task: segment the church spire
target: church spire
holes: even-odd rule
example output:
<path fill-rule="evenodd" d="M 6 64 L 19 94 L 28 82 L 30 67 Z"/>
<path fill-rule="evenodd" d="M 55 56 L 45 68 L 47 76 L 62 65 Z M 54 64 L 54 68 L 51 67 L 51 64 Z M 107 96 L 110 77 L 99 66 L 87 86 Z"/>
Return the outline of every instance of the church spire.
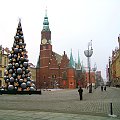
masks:
<path fill-rule="evenodd" d="M 74 68 L 74 62 L 72 52 L 72 48 L 71 50 L 70 59 L 69 63 L 69 67 Z"/>
<path fill-rule="evenodd" d="M 77 70 L 81 70 L 81 64 L 80 60 L 79 51 L 78 52 L 78 62 L 76 68 Z"/>
<path fill-rule="evenodd" d="M 44 20 L 43 23 L 43 30 L 46 31 L 50 31 L 49 27 L 49 23 L 47 15 L 47 9 L 46 7 Z"/>
<path fill-rule="evenodd" d="M 80 61 L 79 50 L 78 52 L 78 64 L 80 65 L 81 64 Z"/>

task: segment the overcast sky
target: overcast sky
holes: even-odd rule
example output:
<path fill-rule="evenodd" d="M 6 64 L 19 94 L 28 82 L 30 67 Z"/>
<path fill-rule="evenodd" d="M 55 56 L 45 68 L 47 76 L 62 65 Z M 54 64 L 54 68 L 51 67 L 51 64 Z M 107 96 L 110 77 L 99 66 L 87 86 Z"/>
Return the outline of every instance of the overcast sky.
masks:
<path fill-rule="evenodd" d="M 77 62 L 78 54 L 79 49 L 80 57 L 81 61 L 83 61 L 84 65 L 87 66 L 87 60 L 84 54 L 84 50 L 87 50 L 88 42 L 93 41 L 93 54 L 91 58 L 91 66 L 94 67 L 95 62 L 97 66 L 97 70 L 102 70 L 102 77 L 105 78 L 106 76 L 105 69 L 106 71 L 106 64 L 108 63 L 108 59 L 112 54 L 112 49 L 113 51 L 117 45 L 118 47 L 118 36 L 120 33 L 120 0 L 0 0 L 0 43 L 3 47 L 7 47 L 11 48 L 13 46 L 14 38 L 19 19 L 21 18 L 22 25 L 26 46 L 28 53 L 29 61 L 36 65 L 38 58 L 40 47 L 41 35 L 41 31 L 43 27 L 43 20 L 44 20 L 46 5 L 47 7 L 47 13 L 49 21 L 49 24 L 51 32 L 51 39 L 53 47 L 53 51 L 54 51 L 62 55 L 65 50 L 69 58 L 71 50 L 72 49 L 74 60 L 75 58 Z"/>

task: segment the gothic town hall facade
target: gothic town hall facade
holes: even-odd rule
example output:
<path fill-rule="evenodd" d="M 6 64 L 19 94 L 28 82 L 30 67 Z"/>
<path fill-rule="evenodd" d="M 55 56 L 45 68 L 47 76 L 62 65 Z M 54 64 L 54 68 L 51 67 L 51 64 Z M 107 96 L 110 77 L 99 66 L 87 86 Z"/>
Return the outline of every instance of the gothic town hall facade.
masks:
<path fill-rule="evenodd" d="M 76 71 L 74 67 L 73 68 L 74 60 L 73 62 L 72 51 L 71 53 L 70 60 L 64 51 L 63 55 L 60 55 L 55 52 L 52 50 L 51 37 L 51 32 L 49 27 L 49 23 L 47 15 L 47 13 L 44 18 L 43 24 L 43 28 L 41 32 L 41 40 L 40 49 L 39 58 L 37 63 L 36 72 L 36 83 L 37 89 L 58 88 L 68 88 L 72 89 L 76 88 Z"/>

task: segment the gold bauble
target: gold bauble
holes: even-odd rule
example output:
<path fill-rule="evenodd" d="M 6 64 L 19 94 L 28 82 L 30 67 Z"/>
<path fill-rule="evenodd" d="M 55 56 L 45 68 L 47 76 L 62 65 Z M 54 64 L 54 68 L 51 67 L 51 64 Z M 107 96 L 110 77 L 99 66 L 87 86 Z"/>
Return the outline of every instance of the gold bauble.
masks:
<path fill-rule="evenodd" d="M 22 91 L 22 87 L 21 89 L 19 86 L 18 91 Z"/>
<path fill-rule="evenodd" d="M 16 45 L 16 48 L 19 48 L 19 45 Z"/>
<path fill-rule="evenodd" d="M 27 79 L 25 77 L 23 81 L 26 82 L 27 82 Z"/>
<path fill-rule="evenodd" d="M 21 77 L 21 75 L 18 75 L 17 78 L 20 79 Z"/>
<path fill-rule="evenodd" d="M 9 76 L 8 74 L 9 78 L 13 75 L 9 74 Z"/>

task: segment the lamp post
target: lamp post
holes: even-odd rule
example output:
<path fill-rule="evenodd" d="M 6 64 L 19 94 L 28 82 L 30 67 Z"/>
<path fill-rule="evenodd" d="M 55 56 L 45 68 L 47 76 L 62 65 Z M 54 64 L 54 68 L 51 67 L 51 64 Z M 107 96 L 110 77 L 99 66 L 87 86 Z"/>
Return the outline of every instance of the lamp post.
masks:
<path fill-rule="evenodd" d="M 111 85 L 111 81 L 112 83 L 111 78 L 111 58 L 109 56 L 109 72 L 108 70 L 109 74 L 109 88 Z"/>
<path fill-rule="evenodd" d="M 87 58 L 88 67 L 89 73 L 89 93 L 92 93 L 92 84 L 90 78 L 90 68 L 91 70 L 90 61 L 90 57 L 91 57 L 93 53 L 92 44 L 92 39 L 88 44 L 88 49 L 84 51 L 84 53 Z M 91 47 L 91 48 L 90 49 L 90 47 Z"/>
<path fill-rule="evenodd" d="M 96 79 L 96 73 L 97 67 L 95 62 L 93 70 L 95 75 L 94 77 L 95 79 L 95 90 L 98 85 L 98 83 Z"/>

